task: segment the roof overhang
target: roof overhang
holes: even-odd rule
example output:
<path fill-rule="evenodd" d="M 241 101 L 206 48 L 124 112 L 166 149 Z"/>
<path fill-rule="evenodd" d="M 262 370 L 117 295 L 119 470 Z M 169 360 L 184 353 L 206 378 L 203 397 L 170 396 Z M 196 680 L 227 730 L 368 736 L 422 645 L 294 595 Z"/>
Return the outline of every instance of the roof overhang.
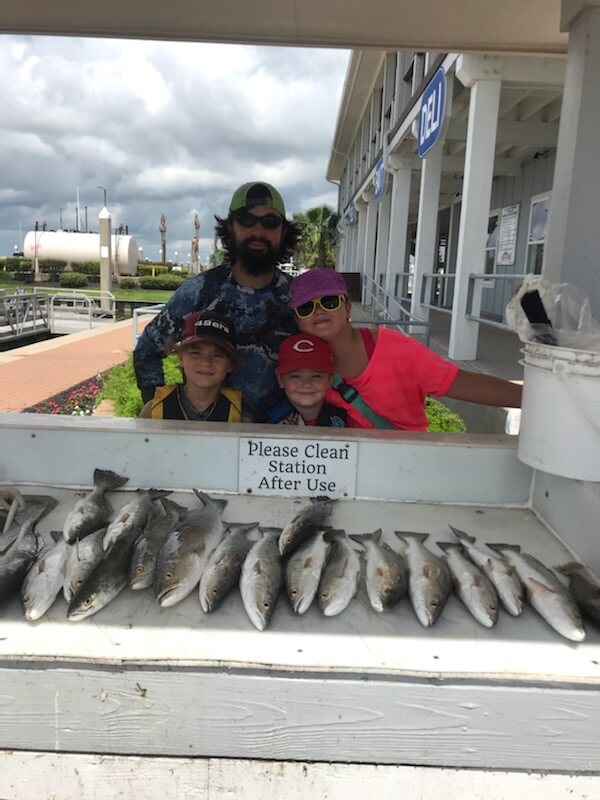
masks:
<path fill-rule="evenodd" d="M 0 32 L 13 33 L 132 38 L 351 48 L 408 49 L 423 51 L 470 51 L 560 54 L 566 50 L 566 36 L 560 32 L 561 0 L 477 0 L 370 0 L 299 0 L 263 0 L 257 7 L 243 0 L 174 0 L 150 3 L 146 0 L 102 0 L 96 3 L 85 0 L 22 0 L 0 4 Z"/>

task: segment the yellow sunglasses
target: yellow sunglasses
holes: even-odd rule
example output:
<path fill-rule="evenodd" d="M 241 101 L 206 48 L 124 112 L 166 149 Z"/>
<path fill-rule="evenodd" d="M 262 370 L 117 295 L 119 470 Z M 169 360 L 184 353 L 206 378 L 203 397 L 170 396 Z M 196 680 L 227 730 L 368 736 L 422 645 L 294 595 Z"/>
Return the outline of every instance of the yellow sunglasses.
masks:
<path fill-rule="evenodd" d="M 345 295 L 328 295 L 316 298 L 300 305 L 294 309 L 297 316 L 302 319 L 308 318 L 314 314 L 318 306 L 322 309 L 329 312 L 338 310 L 347 299 Z"/>

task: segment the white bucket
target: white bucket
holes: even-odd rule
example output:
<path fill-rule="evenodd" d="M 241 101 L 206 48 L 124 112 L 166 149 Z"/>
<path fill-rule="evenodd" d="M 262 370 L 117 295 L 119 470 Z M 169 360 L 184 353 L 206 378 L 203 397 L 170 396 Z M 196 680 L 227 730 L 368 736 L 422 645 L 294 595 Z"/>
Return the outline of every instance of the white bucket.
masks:
<path fill-rule="evenodd" d="M 521 461 L 536 469 L 569 478 L 600 482 L 600 353 L 532 343 L 526 343 L 523 353 L 524 378 L 521 423 L 517 455 Z"/>

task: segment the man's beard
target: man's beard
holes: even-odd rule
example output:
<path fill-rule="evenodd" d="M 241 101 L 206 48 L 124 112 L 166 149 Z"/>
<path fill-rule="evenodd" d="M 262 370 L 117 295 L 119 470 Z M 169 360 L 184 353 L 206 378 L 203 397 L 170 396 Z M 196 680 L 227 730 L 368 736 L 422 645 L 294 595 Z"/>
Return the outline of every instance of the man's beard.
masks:
<path fill-rule="evenodd" d="M 233 250 L 231 254 L 233 263 L 239 261 L 244 268 L 250 275 L 257 276 L 266 274 L 273 271 L 281 260 L 281 252 L 280 248 L 276 248 L 268 241 L 259 237 L 250 237 L 250 238 L 238 244 L 232 242 Z M 259 242 L 267 248 L 263 251 L 251 250 L 248 246 L 251 242 Z"/>

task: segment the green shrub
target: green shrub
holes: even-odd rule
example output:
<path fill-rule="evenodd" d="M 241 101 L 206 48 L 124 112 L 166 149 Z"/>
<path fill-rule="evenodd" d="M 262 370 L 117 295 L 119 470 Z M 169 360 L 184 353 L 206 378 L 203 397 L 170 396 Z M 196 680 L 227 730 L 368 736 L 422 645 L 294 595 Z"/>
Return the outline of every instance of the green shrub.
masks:
<path fill-rule="evenodd" d="M 140 287 L 144 289 L 171 290 L 177 289 L 181 284 L 185 282 L 186 278 L 181 278 L 177 275 L 169 274 L 165 274 L 154 277 L 144 277 L 140 279 Z"/>
<path fill-rule="evenodd" d="M 9 272 L 5 270 L 0 267 L 0 281 L 6 281 L 10 280 L 11 276 Z"/>
<path fill-rule="evenodd" d="M 39 267 L 40 271 L 50 273 L 57 274 L 61 272 L 65 269 L 67 262 L 63 260 L 53 259 L 39 259 Z"/>
<path fill-rule="evenodd" d="M 440 402 L 428 396 L 425 405 L 425 410 L 429 422 L 428 431 L 433 432 L 441 432 L 462 433 L 466 432 L 466 425 L 463 419 L 457 414 L 453 412 Z"/>
<path fill-rule="evenodd" d="M 20 257 L 9 256 L 5 260 L 5 269 L 12 271 L 16 271 L 20 269 L 21 259 Z"/>
<path fill-rule="evenodd" d="M 137 264 L 137 275 L 141 277 L 154 276 L 152 275 L 158 276 L 163 274 L 167 274 L 169 270 L 168 266 L 164 265 L 154 264 Z"/>
<path fill-rule="evenodd" d="M 84 274 L 90 276 L 100 276 L 100 262 L 90 261 L 88 262 L 84 262 L 77 265 L 77 270 L 80 274 Z"/>
<path fill-rule="evenodd" d="M 115 415 L 121 417 L 137 417 L 143 406 L 141 395 L 136 383 L 132 355 L 130 355 L 128 361 L 111 369 L 105 378 L 100 398 L 112 400 Z M 178 360 L 176 356 L 172 355 L 163 360 L 163 366 L 166 383 L 172 383 L 181 382 L 181 373 L 178 366 Z"/>
<path fill-rule="evenodd" d="M 33 268 L 33 261 L 28 258 L 19 258 L 19 271 L 31 271 Z"/>
<path fill-rule="evenodd" d="M 133 289 L 137 287 L 137 282 L 135 278 L 129 277 L 121 277 L 119 280 L 119 287 L 123 289 Z"/>
<path fill-rule="evenodd" d="M 61 286 L 65 288 L 84 288 L 88 286 L 87 276 L 76 272 L 64 272 L 60 274 L 59 282 Z"/>

